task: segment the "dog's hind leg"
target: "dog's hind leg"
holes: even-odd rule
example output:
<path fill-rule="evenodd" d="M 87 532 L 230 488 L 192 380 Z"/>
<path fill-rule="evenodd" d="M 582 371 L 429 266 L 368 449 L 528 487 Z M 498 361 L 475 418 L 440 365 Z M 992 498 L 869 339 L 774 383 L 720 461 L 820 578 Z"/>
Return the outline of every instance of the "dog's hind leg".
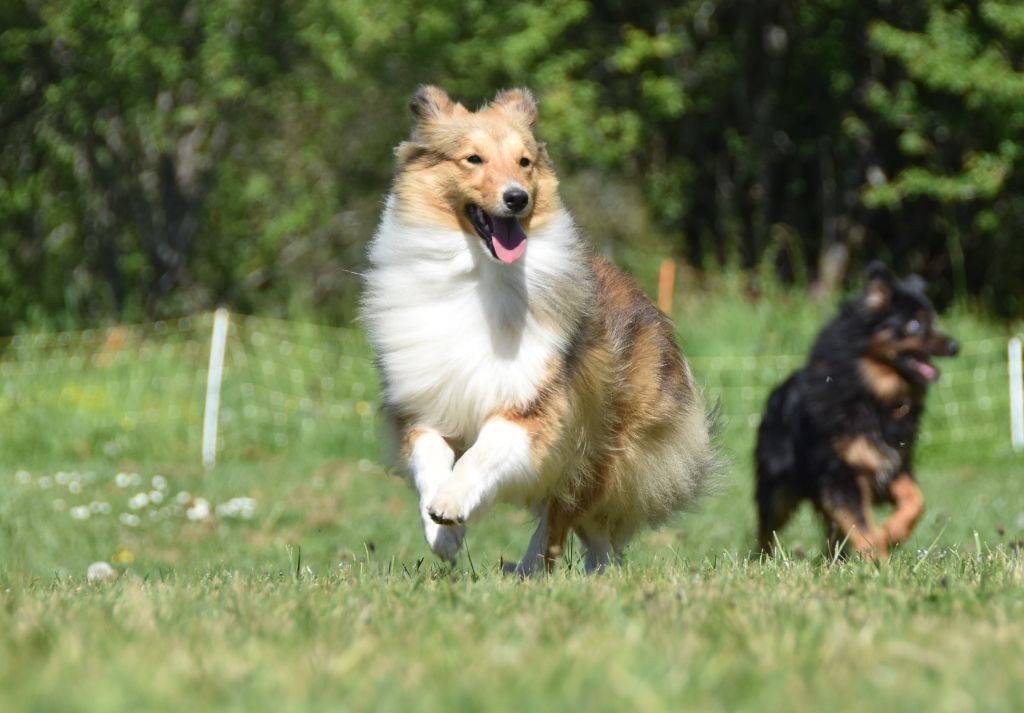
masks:
<path fill-rule="evenodd" d="M 611 535 L 594 524 L 586 526 L 575 525 L 574 529 L 585 548 L 584 567 L 586 573 L 599 572 L 603 571 L 615 561 L 616 553 L 613 547 Z"/>
<path fill-rule="evenodd" d="M 569 528 L 569 514 L 559 501 L 547 501 L 540 509 L 538 525 L 531 539 L 526 552 L 519 563 L 504 567 L 505 571 L 523 576 L 530 576 L 542 570 L 550 572 L 556 559 L 562 555 Z"/>
<path fill-rule="evenodd" d="M 545 566 L 545 554 L 547 549 L 549 528 L 548 517 L 549 504 L 545 503 L 539 510 L 538 525 L 521 560 L 517 563 L 513 562 L 506 563 L 503 568 L 506 573 L 519 575 L 524 577 L 531 576 Z"/>
<path fill-rule="evenodd" d="M 773 555 L 775 550 L 776 536 L 789 521 L 801 500 L 783 488 L 770 489 L 758 487 L 757 498 L 759 521 L 759 528 L 758 539 L 761 552 L 767 555 Z"/>
<path fill-rule="evenodd" d="M 903 473 L 892 480 L 888 487 L 889 494 L 896 506 L 895 510 L 880 528 L 890 544 L 896 544 L 907 539 L 924 511 L 924 499 L 919 487 L 909 474 Z"/>
<path fill-rule="evenodd" d="M 867 499 L 859 497 L 855 500 L 844 498 L 825 498 L 821 504 L 820 508 L 829 526 L 829 540 L 830 552 L 835 553 L 845 545 L 849 545 L 862 556 L 868 559 L 884 558 L 888 556 L 888 543 L 884 532 L 874 526 Z"/>

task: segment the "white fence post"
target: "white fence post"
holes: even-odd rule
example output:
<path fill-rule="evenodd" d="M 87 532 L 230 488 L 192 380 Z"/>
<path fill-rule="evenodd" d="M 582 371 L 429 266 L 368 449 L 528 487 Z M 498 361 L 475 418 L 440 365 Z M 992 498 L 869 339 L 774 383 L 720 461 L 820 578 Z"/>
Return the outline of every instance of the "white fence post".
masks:
<path fill-rule="evenodd" d="M 204 466 L 208 469 L 215 466 L 220 397 L 226 341 L 229 321 L 229 313 L 225 308 L 215 310 L 208 372 L 203 427 L 202 460 Z"/>
<path fill-rule="evenodd" d="M 1008 346 L 1008 358 L 1011 422 L 1011 439 L 1014 450 L 1019 451 L 1024 450 L 1024 375 L 1022 367 L 1022 340 L 1018 336 L 1010 339 Z"/>

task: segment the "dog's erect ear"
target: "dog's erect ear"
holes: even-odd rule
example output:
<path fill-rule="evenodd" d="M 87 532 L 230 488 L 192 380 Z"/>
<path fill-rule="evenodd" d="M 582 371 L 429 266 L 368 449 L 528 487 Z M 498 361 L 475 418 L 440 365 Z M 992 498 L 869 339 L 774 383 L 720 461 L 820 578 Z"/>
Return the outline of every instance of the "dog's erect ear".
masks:
<path fill-rule="evenodd" d="M 491 103 L 512 114 L 519 116 L 531 130 L 536 128 L 538 114 L 537 101 L 531 92 L 525 88 L 516 88 L 499 92 Z"/>
<path fill-rule="evenodd" d="M 418 121 L 425 121 L 443 115 L 451 115 L 458 105 L 453 101 L 442 88 L 432 85 L 421 85 L 409 100 L 409 108 Z"/>
<path fill-rule="evenodd" d="M 886 265 L 879 261 L 873 261 L 868 267 L 865 274 L 864 293 L 865 304 L 873 311 L 881 309 L 890 304 L 894 291 L 895 277 Z"/>

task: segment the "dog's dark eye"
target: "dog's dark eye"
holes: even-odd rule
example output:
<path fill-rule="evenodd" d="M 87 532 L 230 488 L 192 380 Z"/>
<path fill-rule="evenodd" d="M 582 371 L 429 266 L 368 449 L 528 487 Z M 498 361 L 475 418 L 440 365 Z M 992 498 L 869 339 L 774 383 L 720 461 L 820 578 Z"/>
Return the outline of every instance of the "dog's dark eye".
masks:
<path fill-rule="evenodd" d="M 483 159 L 478 155 L 474 154 L 467 157 L 466 161 L 472 164 L 483 164 Z"/>
<path fill-rule="evenodd" d="M 522 157 L 519 161 L 519 165 L 524 168 L 529 166 L 532 164 L 531 163 L 530 159 L 526 157 Z"/>
<path fill-rule="evenodd" d="M 916 320 L 911 320 L 905 324 L 905 330 L 906 334 L 911 335 L 917 335 L 923 333 L 923 325 L 920 321 Z"/>

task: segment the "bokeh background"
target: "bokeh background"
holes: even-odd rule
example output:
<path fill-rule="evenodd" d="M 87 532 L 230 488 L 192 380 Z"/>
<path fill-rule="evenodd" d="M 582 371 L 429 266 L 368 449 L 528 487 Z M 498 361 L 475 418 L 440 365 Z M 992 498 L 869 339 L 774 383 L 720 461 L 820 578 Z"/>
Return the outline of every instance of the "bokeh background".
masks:
<path fill-rule="evenodd" d="M 487 3 L 480 0 L 265 0 L 206 3 L 195 0 L 12 0 L 0 8 L 0 334 L 178 317 L 223 304 L 246 313 L 347 324 L 353 316 L 364 249 L 389 182 L 392 148 L 410 129 L 406 100 L 420 82 L 438 83 L 472 107 L 506 86 L 529 85 L 541 101 L 541 131 L 559 168 L 570 207 L 597 246 L 651 285 L 659 258 L 673 256 L 692 269 L 687 286 L 728 270 L 743 275 L 753 297 L 767 280 L 828 291 L 855 280 L 867 259 L 878 258 L 933 279 L 940 302 L 961 299 L 1002 318 L 1024 312 L 1020 283 L 1024 270 L 1024 176 L 1019 169 L 1024 125 L 1024 10 L 1014 0 L 819 0 L 815 2 L 716 0 L 688 2 L 545 0 Z"/>
<path fill-rule="evenodd" d="M 0 711 L 616 711 L 1024 711 L 1024 500 L 1024 452 L 1011 447 L 1006 346 L 1024 325 L 1024 5 L 1018 0 L 509 0 L 0 0 Z M 574 539 L 552 576 L 525 582 L 501 576 L 501 563 L 521 556 L 534 526 L 528 512 L 499 506 L 471 530 L 454 566 L 434 561 L 423 541 L 416 495 L 387 458 L 373 358 L 355 316 L 365 255 L 392 173 L 392 148 L 410 131 L 408 96 L 425 82 L 436 83 L 473 108 L 505 87 L 526 85 L 541 99 L 540 130 L 559 169 L 565 201 L 593 244 L 656 294 L 662 265 L 677 265 L 672 316 L 696 377 L 722 414 L 717 442 L 725 463 L 715 494 L 661 529 L 635 538 L 623 567 L 587 579 Z M 752 446 L 767 392 L 803 361 L 811 342 L 874 258 L 927 277 L 947 329 L 964 346 L 929 394 L 915 461 L 928 509 L 913 536 L 887 563 L 832 560 L 809 507 L 781 534 L 780 558 L 754 556 Z M 210 389 L 216 307 L 228 310 L 222 384 Z M 202 464 L 204 424 L 216 423 L 215 464 Z"/>

